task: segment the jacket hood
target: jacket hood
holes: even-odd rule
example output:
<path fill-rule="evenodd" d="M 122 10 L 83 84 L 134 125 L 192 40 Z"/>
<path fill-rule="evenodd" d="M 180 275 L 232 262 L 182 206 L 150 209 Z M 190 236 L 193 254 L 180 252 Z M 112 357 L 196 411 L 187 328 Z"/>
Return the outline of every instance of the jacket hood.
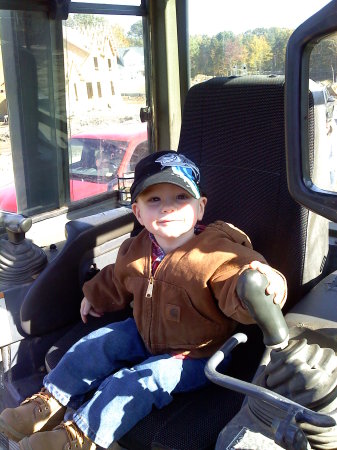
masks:
<path fill-rule="evenodd" d="M 242 231 L 238 228 L 231 224 L 229 224 L 219 220 L 207 226 L 208 230 L 214 229 L 223 233 L 225 237 L 233 242 L 238 243 L 245 246 L 249 248 L 253 248 L 250 240 L 248 236 Z"/>

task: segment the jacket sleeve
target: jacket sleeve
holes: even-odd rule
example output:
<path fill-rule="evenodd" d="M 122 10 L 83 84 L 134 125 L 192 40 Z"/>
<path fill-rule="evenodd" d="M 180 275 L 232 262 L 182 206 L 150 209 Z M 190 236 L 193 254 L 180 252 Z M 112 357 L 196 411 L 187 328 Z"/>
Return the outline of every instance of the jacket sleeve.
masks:
<path fill-rule="evenodd" d="M 254 320 L 245 306 L 240 300 L 236 292 L 236 288 L 238 277 L 244 270 L 248 268 L 248 263 L 239 270 L 233 268 L 229 271 L 225 270 L 218 270 L 211 279 L 211 287 L 215 297 L 218 301 L 219 306 L 222 312 L 227 316 L 238 322 L 245 324 L 250 324 L 254 323 Z"/>
<path fill-rule="evenodd" d="M 110 312 L 123 309 L 125 307 L 132 301 L 134 295 L 127 291 L 122 280 L 116 273 L 115 263 L 105 267 L 94 277 L 83 285 L 83 293 L 93 307 L 99 312 Z"/>
<path fill-rule="evenodd" d="M 122 243 L 119 249 L 115 264 L 111 264 L 106 266 L 96 275 L 90 280 L 83 284 L 83 293 L 87 299 L 97 312 L 103 313 L 106 312 L 111 312 L 123 309 L 133 300 L 133 294 L 126 288 L 127 272 L 126 268 L 127 260 L 126 256 L 127 256 L 134 239 L 135 238 L 129 238 Z"/>
<path fill-rule="evenodd" d="M 239 276 L 243 272 L 250 266 L 246 264 L 237 270 L 232 267 L 230 271 L 222 270 L 218 270 L 211 279 L 211 287 L 216 298 L 218 300 L 219 306 L 223 313 L 227 316 L 238 322 L 245 324 L 251 324 L 255 322 L 248 310 L 241 301 L 236 292 L 236 287 Z M 284 296 L 280 307 L 282 308 L 286 300 L 287 294 L 287 284 L 285 278 L 281 273 L 274 269 L 283 279 L 285 288 Z M 265 260 L 262 257 L 258 259 L 263 263 L 267 264 Z"/>

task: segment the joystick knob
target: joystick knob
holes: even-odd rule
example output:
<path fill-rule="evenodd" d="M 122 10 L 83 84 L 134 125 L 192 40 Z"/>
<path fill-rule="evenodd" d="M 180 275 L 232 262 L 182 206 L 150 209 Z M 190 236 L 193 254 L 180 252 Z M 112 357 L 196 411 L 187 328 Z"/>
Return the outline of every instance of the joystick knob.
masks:
<path fill-rule="evenodd" d="M 289 335 L 289 331 L 283 315 L 280 306 L 274 303 L 271 295 L 266 293 L 266 288 L 268 283 L 267 278 L 263 274 L 256 270 L 248 269 L 239 276 L 236 289 L 238 296 L 245 305 L 256 322 L 262 330 L 264 338 L 264 343 L 267 347 L 276 348 L 284 348 L 288 343 Z"/>

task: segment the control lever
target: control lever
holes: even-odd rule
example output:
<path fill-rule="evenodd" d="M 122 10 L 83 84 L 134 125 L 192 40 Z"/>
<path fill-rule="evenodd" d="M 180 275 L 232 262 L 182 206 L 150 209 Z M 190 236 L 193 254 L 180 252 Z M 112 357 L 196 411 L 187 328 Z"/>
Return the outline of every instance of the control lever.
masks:
<path fill-rule="evenodd" d="M 287 346 L 289 338 L 289 330 L 279 305 L 273 302 L 273 298 L 271 294 L 266 294 L 266 289 L 268 282 L 266 276 L 257 270 L 248 269 L 239 276 L 236 289 L 238 296 L 245 305 L 254 319 L 261 329 L 264 337 L 263 339 L 265 346 L 272 348 L 283 348 Z"/>
<path fill-rule="evenodd" d="M 47 263 L 47 257 L 44 251 L 38 247 L 30 240 L 25 237 L 26 232 L 32 227 L 32 219 L 19 214 L 5 213 L 0 213 L 0 218 L 1 224 L 6 230 L 8 236 L 0 238 L 0 289 L 33 281 L 43 269 Z"/>
<path fill-rule="evenodd" d="M 281 421 L 277 423 L 274 431 L 276 443 L 288 450 L 300 450 L 310 448 L 306 438 L 302 430 L 295 425 L 299 422 L 305 422 L 320 427 L 333 427 L 337 424 L 333 417 L 313 411 L 268 389 L 217 372 L 216 368 L 225 357 L 239 344 L 247 341 L 247 336 L 242 333 L 237 333 L 229 339 L 225 343 L 208 361 L 205 368 L 205 375 L 214 383 L 257 399 L 270 404 L 279 409 L 287 412 L 287 426 Z M 271 348 L 283 348 L 287 346 L 289 337 L 289 331 L 279 305 L 274 304 L 272 296 L 265 293 L 268 282 L 267 278 L 257 270 L 248 269 L 240 275 L 237 284 L 237 294 L 257 323 L 263 331 L 265 345 Z M 293 421 L 293 427 L 288 425 Z"/>
<path fill-rule="evenodd" d="M 31 228 L 32 224 L 32 220 L 30 217 L 26 217 L 18 214 L 3 214 L 3 220 L 7 233 L 9 242 L 14 243 L 12 244 L 17 244 L 21 242 L 25 239 L 25 233 Z"/>
<path fill-rule="evenodd" d="M 229 338 L 225 343 L 208 361 L 205 367 L 205 373 L 208 379 L 214 383 L 226 388 L 233 390 L 270 404 L 283 411 L 287 412 L 286 422 L 288 426 L 285 426 L 284 421 L 279 421 L 274 431 L 275 435 L 275 442 L 283 448 L 290 450 L 304 450 L 310 447 L 304 434 L 301 428 L 289 427 L 290 422 L 300 423 L 305 422 L 318 427 L 333 427 L 337 424 L 333 417 L 323 414 L 315 412 L 293 401 L 268 389 L 219 373 L 216 369 L 223 360 L 239 343 L 243 343 L 247 341 L 247 336 L 242 333 L 238 333 Z"/>

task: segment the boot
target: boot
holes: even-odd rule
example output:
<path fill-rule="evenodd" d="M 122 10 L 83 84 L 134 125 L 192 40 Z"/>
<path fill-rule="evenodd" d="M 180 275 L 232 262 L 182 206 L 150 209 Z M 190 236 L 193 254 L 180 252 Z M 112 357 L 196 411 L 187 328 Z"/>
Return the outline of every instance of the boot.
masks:
<path fill-rule="evenodd" d="M 25 437 L 42 430 L 51 430 L 62 421 L 66 408 L 59 403 L 44 387 L 40 392 L 27 399 L 17 408 L 8 408 L 2 411 L 0 415 L 0 432 L 10 439 L 17 442 Z"/>
<path fill-rule="evenodd" d="M 29 437 L 26 437 L 22 440 L 19 443 L 20 450 L 70 450 L 74 449 L 91 450 L 96 450 L 96 444 L 86 437 L 73 421 L 69 421 L 67 422 L 63 422 L 51 431 L 35 433 Z"/>

